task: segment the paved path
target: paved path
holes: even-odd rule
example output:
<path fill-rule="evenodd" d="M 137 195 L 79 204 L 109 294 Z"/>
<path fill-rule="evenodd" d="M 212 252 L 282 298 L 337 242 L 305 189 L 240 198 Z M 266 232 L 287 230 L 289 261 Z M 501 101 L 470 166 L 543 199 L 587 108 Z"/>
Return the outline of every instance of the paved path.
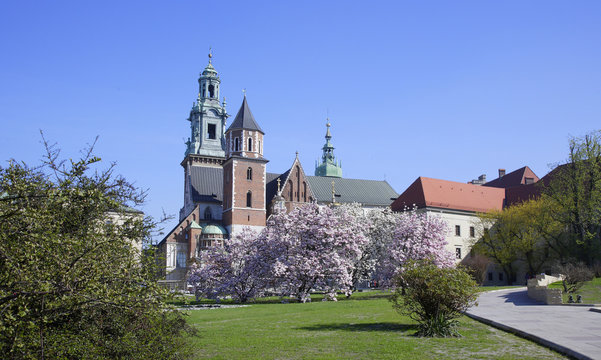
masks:
<path fill-rule="evenodd" d="M 514 289 L 502 290 L 483 293 L 478 300 L 479 305 L 468 310 L 467 315 L 505 330 L 510 331 L 576 358 L 583 359 L 601 359 L 601 313 L 589 311 L 590 307 L 586 306 L 544 305 L 528 298 L 526 287 Z"/>

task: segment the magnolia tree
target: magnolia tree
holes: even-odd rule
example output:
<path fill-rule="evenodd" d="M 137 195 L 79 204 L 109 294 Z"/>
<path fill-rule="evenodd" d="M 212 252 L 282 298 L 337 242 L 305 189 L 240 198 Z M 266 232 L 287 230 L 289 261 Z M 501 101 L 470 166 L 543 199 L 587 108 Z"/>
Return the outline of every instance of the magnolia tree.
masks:
<path fill-rule="evenodd" d="M 229 295 L 237 301 L 242 303 L 261 295 L 263 287 L 262 282 L 255 267 L 257 263 L 257 234 L 247 228 L 230 240 L 226 240 L 223 247 L 213 247 L 202 253 L 200 260 L 192 265 L 188 275 L 188 283 L 194 287 L 197 298 L 203 296 L 213 299 L 218 299 Z"/>
<path fill-rule="evenodd" d="M 361 242 L 361 253 L 359 257 L 355 259 L 352 272 L 352 277 L 353 291 L 362 281 L 369 281 L 373 279 L 380 260 L 385 255 L 387 247 L 392 241 L 395 228 L 399 218 L 399 214 L 392 212 L 390 208 L 365 210 L 358 203 L 344 204 L 334 210 L 339 214 L 343 213 L 354 218 L 351 220 L 358 225 L 366 238 L 366 241 Z"/>
<path fill-rule="evenodd" d="M 451 253 L 445 249 L 446 242 L 445 235 L 447 224 L 441 218 L 432 216 L 412 210 L 398 214 L 389 242 L 384 243 L 385 250 L 381 253 L 375 277 L 385 286 L 392 286 L 394 279 L 403 269 L 410 260 L 418 260 L 429 259 L 436 265 L 440 267 L 450 267 L 454 265 L 454 259 Z"/>
<path fill-rule="evenodd" d="M 363 234 L 360 224 L 346 211 L 334 212 L 331 208 L 319 206 L 315 204 L 307 204 L 292 211 L 288 214 L 279 214 L 271 217 L 258 242 L 257 263 L 261 277 L 269 281 L 265 284 L 275 289 L 281 294 L 293 296 L 302 302 L 310 301 L 310 291 L 321 290 L 326 291 L 326 298 L 334 300 L 336 291 L 352 292 L 353 283 L 353 271 L 356 261 L 361 257 L 363 249 L 367 240 Z"/>

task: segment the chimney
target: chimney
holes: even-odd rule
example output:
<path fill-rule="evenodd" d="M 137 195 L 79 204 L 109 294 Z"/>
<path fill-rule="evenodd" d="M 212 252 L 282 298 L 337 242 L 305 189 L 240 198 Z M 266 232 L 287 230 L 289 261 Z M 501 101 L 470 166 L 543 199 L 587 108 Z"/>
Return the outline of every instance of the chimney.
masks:
<path fill-rule="evenodd" d="M 499 178 L 502 178 L 504 175 L 505 177 L 506 171 L 505 169 L 500 169 L 498 170 L 499 176 Z"/>

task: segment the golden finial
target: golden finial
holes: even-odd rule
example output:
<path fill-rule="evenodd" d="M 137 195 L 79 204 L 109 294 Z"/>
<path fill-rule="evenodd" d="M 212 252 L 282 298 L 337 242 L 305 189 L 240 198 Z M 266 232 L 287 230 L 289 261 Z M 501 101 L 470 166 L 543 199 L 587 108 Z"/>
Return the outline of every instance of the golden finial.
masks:
<path fill-rule="evenodd" d="M 209 64 L 211 64 L 212 60 L 212 49 L 210 46 L 208 56 L 209 60 Z"/>

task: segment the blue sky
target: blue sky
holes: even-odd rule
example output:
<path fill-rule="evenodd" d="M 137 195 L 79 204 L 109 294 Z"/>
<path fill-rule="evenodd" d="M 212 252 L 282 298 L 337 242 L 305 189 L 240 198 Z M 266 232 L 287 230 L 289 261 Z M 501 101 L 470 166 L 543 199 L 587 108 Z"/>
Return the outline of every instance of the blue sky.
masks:
<path fill-rule="evenodd" d="M 336 155 L 341 159 L 345 178 L 385 179 L 400 193 L 419 176 L 466 182 L 483 173 L 494 180 L 498 168 L 515 169 L 528 164 L 540 177 L 548 172 L 549 165 L 566 159 L 568 138 L 601 128 L 601 1 L 356 1 L 279 2 L 239 1 L 96 1 L 3 1 L 0 5 L 0 160 L 4 166 L 9 158 L 35 163 L 42 157 L 39 129 L 69 157 L 77 157 L 80 149 L 99 135 L 96 153 L 106 161 L 117 161 L 117 171 L 150 193 L 143 211 L 158 218 L 163 211 L 176 215 L 183 202 L 183 141 L 189 135 L 188 112 L 196 97 L 198 73 L 206 66 L 208 47 L 213 47 L 213 62 L 222 79 L 221 94 L 227 97 L 229 113 L 235 116 L 246 88 L 250 108 L 266 134 L 264 147 L 270 173 L 286 171 L 298 150 L 306 173 L 311 174 L 324 142 L 325 118 L 329 113 Z"/>

